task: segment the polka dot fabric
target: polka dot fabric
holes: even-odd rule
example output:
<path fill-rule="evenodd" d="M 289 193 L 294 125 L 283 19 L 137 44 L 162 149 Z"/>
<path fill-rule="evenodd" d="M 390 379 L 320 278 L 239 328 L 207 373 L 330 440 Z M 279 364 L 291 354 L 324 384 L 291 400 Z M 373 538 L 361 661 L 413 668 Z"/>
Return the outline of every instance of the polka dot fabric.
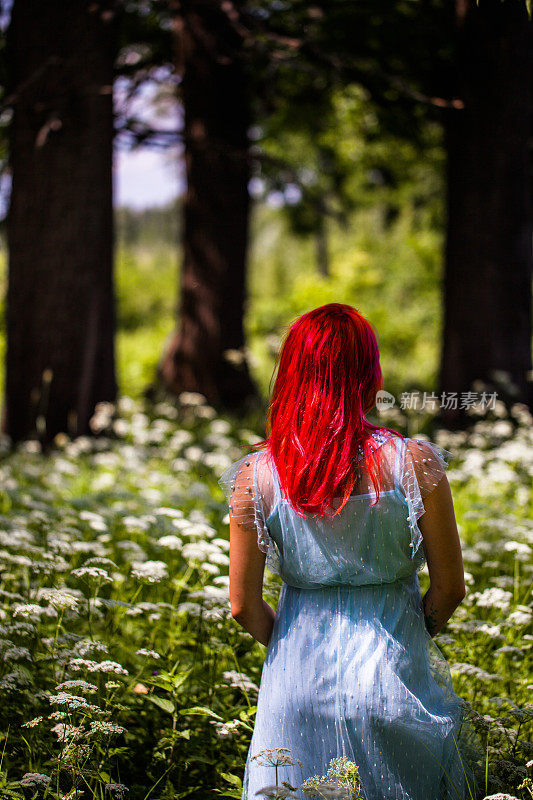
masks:
<path fill-rule="evenodd" d="M 418 572 L 425 562 L 422 538 L 417 522 L 424 511 L 424 500 L 442 479 L 452 454 L 435 444 L 419 439 L 402 439 L 383 430 L 373 434 L 383 457 L 379 500 L 374 506 L 375 494 L 362 453 L 354 466 L 357 479 L 354 492 L 338 515 L 321 518 L 299 516 L 282 494 L 275 464 L 265 449 L 242 458 L 224 472 L 219 481 L 228 499 L 230 516 L 254 537 L 265 554 L 267 567 L 282 578 L 274 625 L 264 660 L 254 728 L 244 772 L 242 800 L 266 796 L 261 790 L 276 783 L 271 750 L 288 748 L 277 770 L 279 784 L 288 780 L 295 798 L 309 797 L 300 787 L 308 777 L 326 775 L 331 759 L 344 757 L 358 765 L 365 800 L 464 800 L 476 794 L 474 771 L 483 761 L 483 748 L 469 720 L 467 705 L 455 694 L 448 664 L 425 627 Z"/>

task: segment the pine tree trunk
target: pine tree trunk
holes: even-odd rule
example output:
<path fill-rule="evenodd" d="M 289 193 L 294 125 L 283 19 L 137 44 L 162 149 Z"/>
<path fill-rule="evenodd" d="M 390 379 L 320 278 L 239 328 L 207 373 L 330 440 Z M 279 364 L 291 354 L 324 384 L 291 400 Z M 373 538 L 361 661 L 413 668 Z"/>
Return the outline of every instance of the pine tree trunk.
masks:
<path fill-rule="evenodd" d="M 486 389 L 508 404 L 517 401 L 532 404 L 531 345 L 532 215 L 529 143 L 532 129 L 532 106 L 531 87 L 532 69 L 531 26 L 524 3 L 481 0 L 478 7 L 474 0 L 457 3 L 457 91 L 464 103 L 464 110 L 448 109 L 445 132 L 448 158 L 448 218 L 444 290 L 444 329 L 439 392 L 457 392 L 460 406 L 462 393 Z M 464 424 L 467 415 L 459 409 L 441 410 L 442 420 L 449 425 Z M 501 373 L 507 373 L 510 380 L 501 384 Z"/>
<path fill-rule="evenodd" d="M 36 435 L 47 445 L 59 431 L 75 435 L 90 433 L 89 421 L 97 402 L 116 399 L 114 340 L 115 324 L 112 267 L 112 177 L 114 24 L 113 3 L 90 0 L 15 0 L 7 41 L 10 90 L 14 95 L 14 112 L 10 132 L 11 199 L 7 222 L 9 265 L 7 316 L 6 396 L 3 426 L 14 441 Z"/>
<path fill-rule="evenodd" d="M 214 405 L 231 410 L 243 409 L 257 400 L 257 391 L 249 373 L 246 359 L 242 357 L 244 342 L 243 317 L 245 306 L 246 259 L 249 221 L 249 156 L 248 152 L 249 100 L 245 68 L 242 59 L 242 43 L 229 17 L 216 0 L 193 0 L 177 4 L 176 31 L 178 70 L 182 73 L 181 98 L 184 109 L 184 129 L 187 189 L 183 206 L 183 257 L 178 331 L 170 338 L 157 374 L 165 389 L 177 395 L 183 391 L 201 392 Z"/>

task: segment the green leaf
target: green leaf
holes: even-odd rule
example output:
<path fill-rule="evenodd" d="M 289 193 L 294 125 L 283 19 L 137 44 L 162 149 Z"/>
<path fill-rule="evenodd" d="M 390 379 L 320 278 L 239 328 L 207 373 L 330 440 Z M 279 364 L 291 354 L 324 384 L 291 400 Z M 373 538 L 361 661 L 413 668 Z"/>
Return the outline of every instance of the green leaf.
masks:
<path fill-rule="evenodd" d="M 189 676 L 192 670 L 188 670 L 179 673 L 177 676 L 167 672 L 164 672 L 154 678 L 144 681 L 149 685 L 157 686 L 170 692 L 175 692 L 183 685 Z"/>
<path fill-rule="evenodd" d="M 175 703 L 171 700 L 167 698 L 162 698 L 155 695 L 146 695 L 147 699 L 163 710 L 171 714 L 175 712 L 176 708 Z"/>
<path fill-rule="evenodd" d="M 172 680 L 173 684 L 173 689 L 176 690 L 182 686 L 185 682 L 189 676 L 192 670 L 188 670 L 183 672 L 176 676 L 174 676 Z"/>
<path fill-rule="evenodd" d="M 172 681 L 168 674 L 169 673 L 162 673 L 156 677 L 149 679 L 145 679 L 144 681 L 147 685 L 156 686 L 163 689 L 167 691 L 172 691 Z"/>
<path fill-rule="evenodd" d="M 222 778 L 237 788 L 242 790 L 242 780 L 237 776 L 227 773 L 221 772 L 220 774 Z"/>
<path fill-rule="evenodd" d="M 197 755 L 193 755 L 186 758 L 188 762 L 197 762 L 210 765 L 214 765 L 218 762 L 214 759 L 209 758 Z"/>
<path fill-rule="evenodd" d="M 256 705 L 252 706 L 248 707 L 250 708 L 242 709 L 239 713 L 239 718 L 243 721 L 252 716 L 256 713 L 257 709 Z"/>
<path fill-rule="evenodd" d="M 200 706 L 194 706 L 189 708 L 184 709 L 180 709 L 179 713 L 182 715 L 192 715 L 209 716 L 223 722 L 223 718 L 214 712 L 210 709 L 206 707 Z"/>

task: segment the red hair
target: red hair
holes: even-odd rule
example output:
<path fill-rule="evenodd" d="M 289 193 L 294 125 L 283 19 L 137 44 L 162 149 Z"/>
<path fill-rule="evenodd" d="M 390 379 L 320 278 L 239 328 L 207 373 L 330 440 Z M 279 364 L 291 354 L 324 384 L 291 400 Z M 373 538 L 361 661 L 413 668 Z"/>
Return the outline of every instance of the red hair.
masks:
<path fill-rule="evenodd" d="M 354 463 L 361 445 L 378 502 L 381 473 L 381 453 L 378 443 L 369 435 L 375 430 L 401 435 L 395 430 L 372 425 L 365 416 L 375 403 L 376 392 L 384 387 L 376 335 L 372 326 L 354 307 L 339 303 L 330 303 L 303 314 L 290 326 L 280 349 L 276 363 L 279 367 L 267 416 L 267 438 L 254 447 L 266 446 L 275 463 L 284 495 L 300 516 L 307 514 L 322 517 L 333 508 L 332 499 L 341 495 L 342 503 L 335 513 L 339 513 L 352 492 L 354 484 Z"/>

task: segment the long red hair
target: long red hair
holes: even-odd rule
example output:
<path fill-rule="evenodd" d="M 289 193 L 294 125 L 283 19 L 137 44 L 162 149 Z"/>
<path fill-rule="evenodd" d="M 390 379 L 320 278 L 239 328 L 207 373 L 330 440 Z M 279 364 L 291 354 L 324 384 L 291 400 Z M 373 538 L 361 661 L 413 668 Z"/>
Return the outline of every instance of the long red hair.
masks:
<path fill-rule="evenodd" d="M 276 363 L 278 371 L 269 407 L 266 427 L 267 439 L 255 444 L 257 448 L 266 446 L 276 466 L 284 496 L 300 516 L 310 515 L 321 517 L 333 510 L 332 499 L 341 496 L 343 501 L 334 514 L 339 513 L 352 493 L 355 479 L 354 462 L 362 445 L 369 476 L 375 489 L 375 503 L 379 498 L 381 475 L 381 453 L 378 443 L 369 435 L 377 430 L 399 435 L 394 429 L 374 425 L 367 420 L 366 414 L 374 405 L 377 391 L 384 387 L 376 334 L 371 324 L 354 307 L 339 303 L 329 303 L 303 314 L 290 326 L 280 349 Z"/>

